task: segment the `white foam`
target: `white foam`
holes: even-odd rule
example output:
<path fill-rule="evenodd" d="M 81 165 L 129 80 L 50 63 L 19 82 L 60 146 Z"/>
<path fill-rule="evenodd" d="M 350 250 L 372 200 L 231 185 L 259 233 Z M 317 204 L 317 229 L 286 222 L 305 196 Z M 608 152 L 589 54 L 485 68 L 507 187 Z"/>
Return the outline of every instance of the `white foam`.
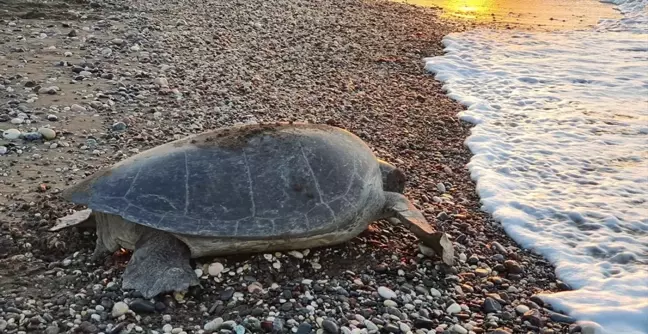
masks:
<path fill-rule="evenodd" d="M 426 68 L 437 76 L 450 96 L 469 108 L 459 115 L 462 119 L 476 124 L 466 142 L 474 155 L 468 166 L 485 210 L 493 215 L 516 242 L 543 255 L 556 266 L 557 275 L 576 290 L 542 296 L 546 301 L 582 321 L 592 321 L 601 333 L 648 334 L 648 16 L 645 9 L 648 0 L 614 0 L 625 17 L 620 20 L 604 20 L 592 31 L 537 33 L 510 31 L 477 30 L 452 34 L 444 38 L 445 56 L 426 59 Z"/>

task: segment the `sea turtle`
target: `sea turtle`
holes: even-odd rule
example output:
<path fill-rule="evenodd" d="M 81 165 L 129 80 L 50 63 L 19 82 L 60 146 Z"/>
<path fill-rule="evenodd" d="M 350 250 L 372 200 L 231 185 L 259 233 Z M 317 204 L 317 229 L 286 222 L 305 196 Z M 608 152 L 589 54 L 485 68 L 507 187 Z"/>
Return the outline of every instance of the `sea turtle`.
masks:
<path fill-rule="evenodd" d="M 140 153 L 99 171 L 75 185 L 63 190 L 62 197 L 72 202 L 85 205 L 89 208 L 65 218 L 54 230 L 84 222 L 96 224 L 97 239 L 94 257 L 100 258 L 121 248 L 135 250 L 123 274 L 123 288 L 137 290 L 147 299 L 164 292 L 183 291 L 199 282 L 190 265 L 190 258 L 241 253 L 302 249 L 342 243 L 360 234 L 372 221 L 389 218 L 400 221 L 449 265 L 453 259 L 452 244 L 444 233 L 437 232 L 403 194 L 405 177 L 402 171 L 387 162 L 379 160 L 359 137 L 341 128 L 325 125 L 277 123 L 236 126 L 217 129 L 170 142 Z"/>

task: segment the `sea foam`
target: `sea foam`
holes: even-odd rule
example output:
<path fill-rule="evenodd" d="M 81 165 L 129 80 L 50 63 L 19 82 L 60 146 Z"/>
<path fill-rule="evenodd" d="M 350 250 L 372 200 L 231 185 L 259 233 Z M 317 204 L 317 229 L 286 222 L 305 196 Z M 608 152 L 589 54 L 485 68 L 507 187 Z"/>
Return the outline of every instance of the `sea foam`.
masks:
<path fill-rule="evenodd" d="M 573 291 L 542 295 L 543 299 L 556 309 L 564 311 L 601 333 L 620 334 L 648 334 L 648 25 L 647 0 L 632 1 L 614 0 L 624 18 L 617 20 L 603 20 L 592 30 L 547 33 L 480 29 L 462 33 L 453 33 L 444 38 L 445 56 L 426 58 L 426 68 L 442 81 L 447 94 L 467 107 L 459 118 L 476 124 L 466 143 L 474 155 L 468 166 L 485 210 L 493 215 L 516 242 L 543 255 L 555 265 L 558 277 L 573 287 Z"/>

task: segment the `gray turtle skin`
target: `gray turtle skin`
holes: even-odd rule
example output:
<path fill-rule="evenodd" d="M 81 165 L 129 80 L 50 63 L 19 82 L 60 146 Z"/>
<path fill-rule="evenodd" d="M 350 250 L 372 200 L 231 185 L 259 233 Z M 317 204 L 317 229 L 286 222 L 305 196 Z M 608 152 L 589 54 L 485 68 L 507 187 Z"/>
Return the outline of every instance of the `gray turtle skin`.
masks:
<path fill-rule="evenodd" d="M 70 201 L 88 206 L 91 213 L 83 218 L 93 219 L 97 229 L 97 257 L 121 248 L 136 250 L 124 273 L 123 288 L 139 290 L 147 299 L 167 291 L 182 291 L 199 282 L 189 264 L 189 258 L 253 252 L 261 252 L 318 247 L 343 243 L 358 235 L 373 221 L 384 218 L 395 218 L 409 227 L 423 242 L 431 247 L 447 262 L 452 260 L 452 247 L 445 235 L 434 231 L 421 214 L 402 194 L 405 181 L 404 174 L 394 166 L 378 159 L 360 138 L 345 130 L 333 126 L 300 124 L 260 124 L 217 129 L 158 146 L 103 169 L 79 183 L 64 190 L 61 196 Z"/>

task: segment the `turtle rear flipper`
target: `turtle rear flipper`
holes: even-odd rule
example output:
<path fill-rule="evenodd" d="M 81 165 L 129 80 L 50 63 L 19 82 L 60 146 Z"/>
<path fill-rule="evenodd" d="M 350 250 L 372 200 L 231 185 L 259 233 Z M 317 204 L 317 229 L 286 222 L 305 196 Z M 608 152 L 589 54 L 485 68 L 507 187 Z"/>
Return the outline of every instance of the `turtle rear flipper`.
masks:
<path fill-rule="evenodd" d="M 199 284 L 195 273 L 190 265 L 190 250 L 185 244 L 170 234 L 162 231 L 150 230 L 142 234 L 136 244 L 134 253 L 123 275 L 123 281 L 122 288 L 127 289 L 133 289 L 140 292 L 144 298 L 152 298 L 159 294 L 166 292 L 184 292 L 191 286 Z"/>
<path fill-rule="evenodd" d="M 402 223 L 415 235 L 419 238 L 424 245 L 433 249 L 436 254 L 440 256 L 445 264 L 452 265 L 454 261 L 454 251 L 452 243 L 444 232 L 435 231 L 432 227 L 426 220 L 422 213 L 403 195 L 395 192 L 385 192 L 386 200 L 385 211 L 388 216 L 388 221 L 393 222 L 395 217 Z"/>
<path fill-rule="evenodd" d="M 58 219 L 58 223 L 54 226 L 49 229 L 50 232 L 54 232 L 68 228 L 76 226 L 77 227 L 93 227 L 95 224 L 94 216 L 91 209 L 85 209 L 63 217 Z"/>

